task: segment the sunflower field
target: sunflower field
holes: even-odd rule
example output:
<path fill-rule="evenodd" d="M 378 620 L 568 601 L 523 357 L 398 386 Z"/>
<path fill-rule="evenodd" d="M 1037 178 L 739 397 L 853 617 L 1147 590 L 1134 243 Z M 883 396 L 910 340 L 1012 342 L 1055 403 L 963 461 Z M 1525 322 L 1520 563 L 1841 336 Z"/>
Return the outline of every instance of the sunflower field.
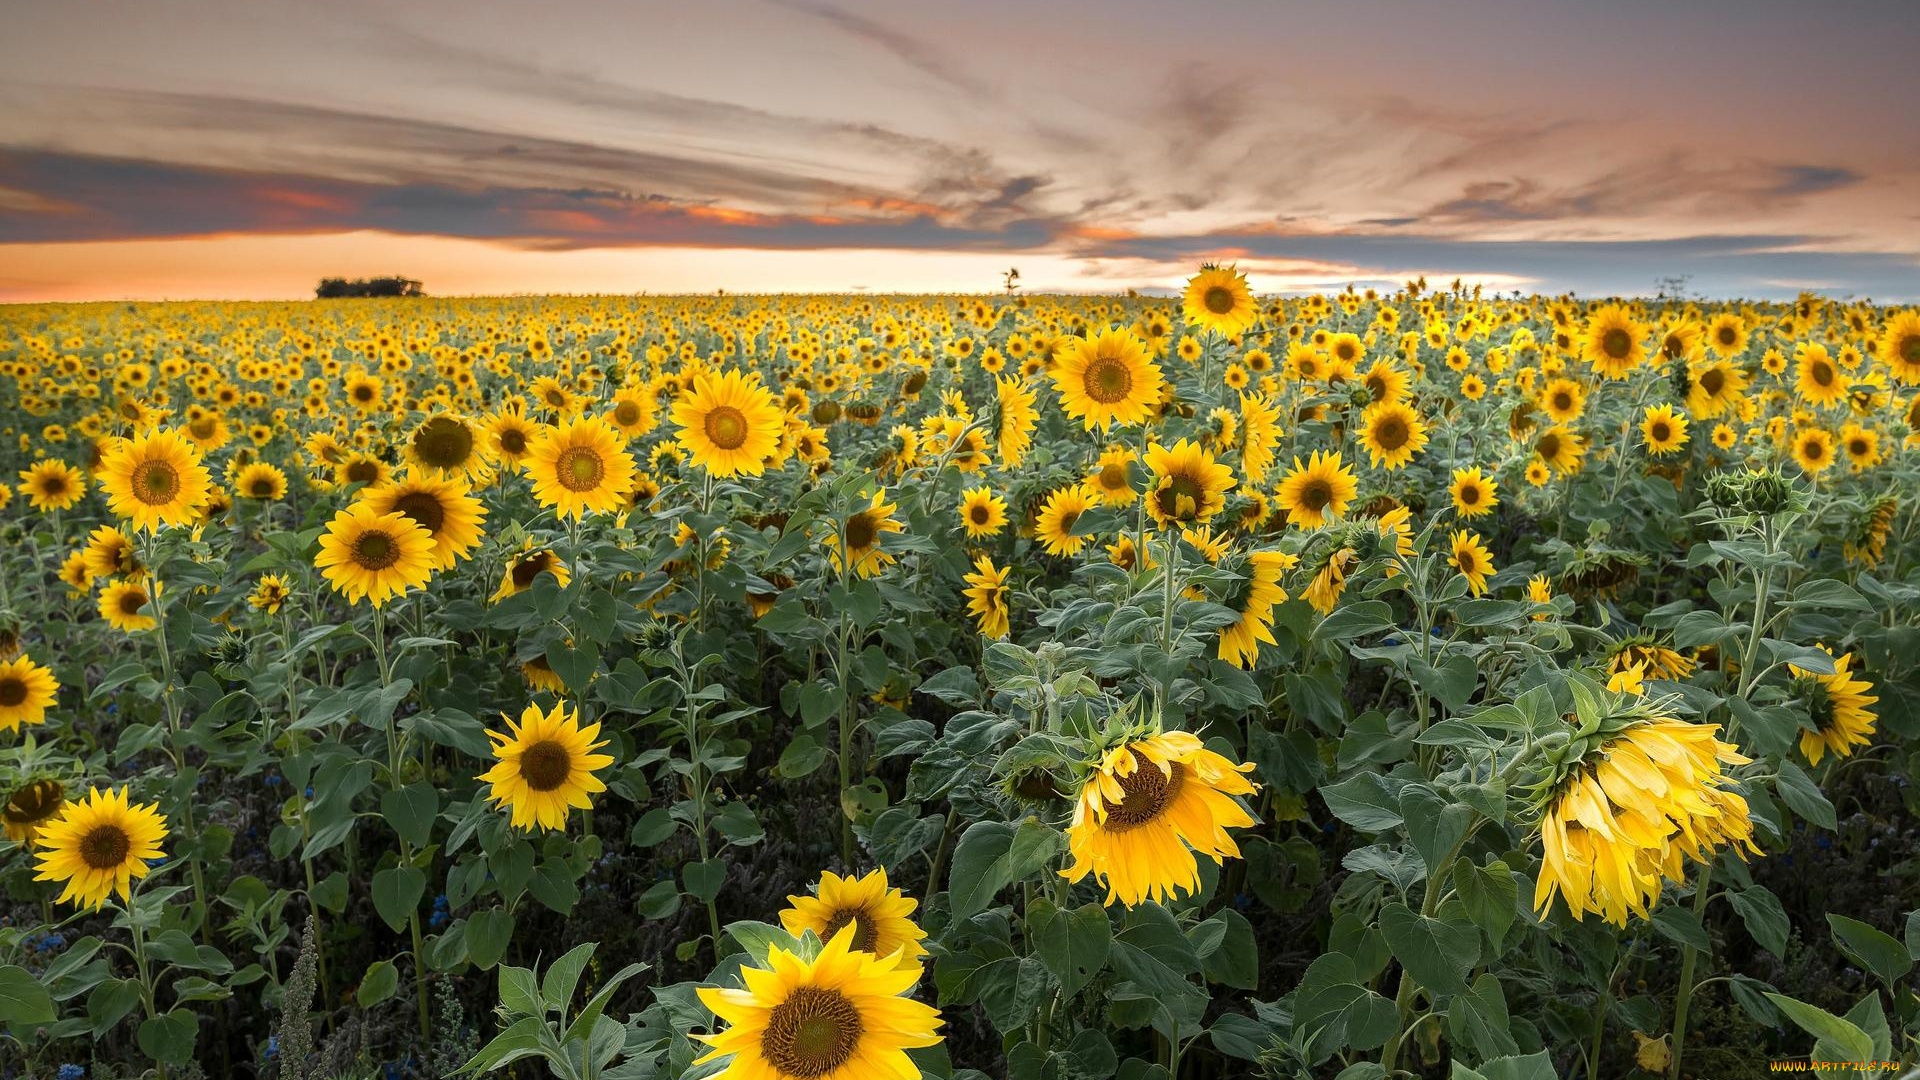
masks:
<path fill-rule="evenodd" d="M 1833 1075 L 1893 1075 L 1920 1060 L 1920 541 L 1920 313 L 1804 295 L 1793 304 L 1491 296 L 1461 286 L 1266 298 L 1235 267 L 1204 266 L 1180 296 L 614 297 L 28 306 L 0 313 L 0 1080 L 140 1077 L 976 1080 L 1744 1077 L 1825 1062 Z"/>

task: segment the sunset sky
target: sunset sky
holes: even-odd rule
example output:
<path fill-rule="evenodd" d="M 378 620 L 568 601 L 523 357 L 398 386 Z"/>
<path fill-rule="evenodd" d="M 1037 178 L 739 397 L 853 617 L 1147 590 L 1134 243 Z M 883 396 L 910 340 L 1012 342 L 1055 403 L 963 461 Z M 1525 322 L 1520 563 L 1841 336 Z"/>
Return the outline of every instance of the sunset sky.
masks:
<path fill-rule="evenodd" d="M 1888 300 L 1920 299 L 1920 5 L 1903 0 L 1485 0 L 1437 5 L 1413 0 L 1015 3 L 1010 0 L 713 0 L 675 4 L 606 0 L 426 0 L 295 5 L 259 0 L 77 0 L 11 6 L 0 52 L 0 300 L 307 296 L 319 276 L 405 272 L 436 293 L 983 290 L 1016 265 L 1027 289 L 1093 291 L 1176 286 L 1202 260 L 1237 261 L 1262 292 L 1463 278 L 1503 289 L 1642 295 L 1673 274 L 1708 296 L 1788 297 L 1803 289 Z"/>

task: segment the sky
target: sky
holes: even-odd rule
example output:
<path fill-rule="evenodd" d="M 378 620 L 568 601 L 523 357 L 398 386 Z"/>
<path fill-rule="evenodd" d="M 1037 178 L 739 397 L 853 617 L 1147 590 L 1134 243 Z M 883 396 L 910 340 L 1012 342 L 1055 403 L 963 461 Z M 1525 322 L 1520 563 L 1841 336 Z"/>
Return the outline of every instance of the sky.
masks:
<path fill-rule="evenodd" d="M 140 298 L 300 298 L 322 277 L 405 273 L 433 294 L 995 290 L 1011 266 L 1027 290 L 1101 292 L 1174 289 L 1204 261 L 1237 263 L 1263 293 L 1462 279 L 1496 290 L 1643 296 L 1675 276 L 1701 296 L 1777 298 L 1807 290 L 1894 302 L 1920 300 L 1920 10 L 1910 0 L 1367 0 L 1294 5 L 1270 0 L 701 0 L 429 0 L 295 4 L 272 0 L 89 0 L 13 6 L 0 47 L 0 302 Z"/>

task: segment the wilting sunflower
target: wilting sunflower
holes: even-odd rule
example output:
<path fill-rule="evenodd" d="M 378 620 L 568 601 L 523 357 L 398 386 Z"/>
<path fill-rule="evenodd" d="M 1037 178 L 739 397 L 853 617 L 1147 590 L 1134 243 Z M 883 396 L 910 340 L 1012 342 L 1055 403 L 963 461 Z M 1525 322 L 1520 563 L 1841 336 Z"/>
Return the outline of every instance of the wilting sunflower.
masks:
<path fill-rule="evenodd" d="M 1148 514 L 1164 527 L 1205 522 L 1224 509 L 1224 494 L 1238 483 L 1229 466 L 1216 461 L 1208 451 L 1196 443 L 1183 439 L 1170 448 L 1156 442 L 1151 444 L 1145 457 L 1145 463 L 1151 474 L 1146 502 Z"/>
<path fill-rule="evenodd" d="M 1005 527 L 1008 519 L 1006 501 L 986 486 L 964 490 L 958 514 L 967 536 L 971 539 L 979 539 L 996 535 Z"/>
<path fill-rule="evenodd" d="M 1427 443 L 1426 426 L 1417 412 L 1405 404 L 1394 402 L 1380 402 L 1367 407 L 1361 416 L 1359 437 L 1374 466 L 1394 470 L 1407 464 Z"/>
<path fill-rule="evenodd" d="M 483 540 L 482 523 L 488 512 L 479 500 L 470 494 L 464 482 L 452 477 L 425 473 L 411 475 L 365 490 L 360 499 L 378 514 L 401 514 L 427 532 L 434 542 L 432 554 L 433 570 L 445 570 L 467 556 Z"/>
<path fill-rule="evenodd" d="M 356 604 L 364 597 L 377 609 L 391 598 L 427 584 L 434 568 L 434 538 L 410 518 L 398 512 L 381 513 L 366 503 L 356 503 L 337 512 L 320 539 L 320 550 L 314 562 L 334 589 Z"/>
<path fill-rule="evenodd" d="M 59 780 L 44 777 L 27 782 L 14 790 L 0 810 L 0 821 L 7 839 L 20 843 L 30 849 L 36 847 L 41 830 L 65 810 L 64 786 Z"/>
<path fill-rule="evenodd" d="M 264 462 L 254 462 L 244 467 L 234 479 L 234 492 L 241 498 L 270 501 L 276 501 L 286 496 L 287 480 L 285 473 L 274 465 Z"/>
<path fill-rule="evenodd" d="M 1128 741 L 1104 753 L 1080 789 L 1067 833 L 1072 865 L 1059 873 L 1076 883 L 1091 873 L 1107 887 L 1106 903 L 1136 906 L 1150 899 L 1164 902 L 1199 889 L 1196 851 L 1222 863 L 1227 856 L 1239 857 L 1239 850 L 1227 829 L 1252 826 L 1258 822 L 1235 797 L 1254 794 L 1255 786 L 1241 774 L 1252 772 L 1253 764 L 1238 764 L 1208 749 L 1190 732 L 1170 731 Z"/>
<path fill-rule="evenodd" d="M 291 592 L 286 580 L 278 574 L 263 574 L 249 595 L 248 602 L 251 607 L 268 615 L 276 615 L 280 612 Z"/>
<path fill-rule="evenodd" d="M 1689 440 L 1687 419 L 1672 406 L 1663 404 L 1646 408 L 1640 428 L 1644 444 L 1649 453 L 1658 456 L 1674 453 L 1686 445 Z"/>
<path fill-rule="evenodd" d="M 1487 580 L 1494 570 L 1491 554 L 1478 534 L 1470 530 L 1455 530 L 1451 535 L 1451 554 L 1447 562 L 1468 580 L 1470 592 L 1477 597 L 1484 595 L 1487 588 Z"/>
<path fill-rule="evenodd" d="M 1793 438 L 1791 452 L 1796 464 L 1809 475 L 1816 475 L 1831 467 L 1835 459 L 1833 434 L 1824 428 L 1810 427 L 1798 431 Z"/>
<path fill-rule="evenodd" d="M 1342 517 L 1357 494 L 1357 479 L 1351 469 L 1343 465 L 1339 452 L 1315 451 L 1304 465 L 1296 455 L 1293 468 L 1283 480 L 1275 496 L 1278 506 L 1287 512 L 1289 523 L 1307 528 L 1318 528 L 1331 519 Z"/>
<path fill-rule="evenodd" d="M 562 703 L 545 712 L 536 705 L 528 704 L 517 723 L 503 713 L 509 732 L 487 731 L 497 764 L 476 778 L 490 785 L 488 799 L 509 808 L 514 829 L 564 829 L 570 808 L 591 809 L 590 795 L 605 790 L 605 784 L 592 774 L 614 762 L 612 756 L 596 753 L 607 741 L 594 741 L 600 730 L 600 724 L 580 725 L 575 714 Z"/>
<path fill-rule="evenodd" d="M 1633 666 L 1640 666 L 1648 678 L 1670 681 L 1683 680 L 1695 669 L 1695 662 L 1680 652 L 1658 643 L 1652 635 L 1644 634 L 1625 639 L 1610 653 L 1607 670 L 1611 674 L 1617 674 Z"/>
<path fill-rule="evenodd" d="M 1146 346 L 1128 330 L 1114 327 L 1091 338 L 1074 338 L 1060 355 L 1051 373 L 1060 394 L 1063 410 L 1068 416 L 1082 419 L 1087 430 L 1108 428 L 1116 422 L 1125 425 L 1143 422 L 1161 399 L 1164 383 L 1160 368 L 1149 358 Z"/>
<path fill-rule="evenodd" d="M 1476 518 L 1490 513 L 1500 503 L 1497 494 L 1498 484 L 1496 480 L 1484 476 L 1479 468 L 1469 469 L 1455 469 L 1449 494 L 1457 513 L 1463 518 Z"/>
<path fill-rule="evenodd" d="M 1239 398 L 1242 433 L 1241 454 L 1241 466 L 1249 481 L 1254 484 L 1264 483 L 1268 471 L 1272 468 L 1279 441 L 1282 436 L 1279 409 L 1267 395 L 1242 393 Z"/>
<path fill-rule="evenodd" d="M 12 732 L 24 725 L 38 725 L 45 722 L 46 710 L 55 703 L 60 685 L 49 669 L 35 663 L 24 654 L 9 661 L 0 661 L 0 731 Z"/>
<path fill-rule="evenodd" d="M 90 579 L 124 576 L 130 578 L 138 578 L 146 572 L 139 560 L 137 548 L 131 539 L 119 529 L 111 526 L 100 526 L 93 530 L 83 550 L 87 574 Z"/>
<path fill-rule="evenodd" d="M 1897 381 L 1906 385 L 1920 384 L 1920 310 L 1908 309 L 1890 317 L 1877 345 L 1877 355 Z"/>
<path fill-rule="evenodd" d="M 679 430 L 677 440 L 695 462 L 717 477 L 763 474 L 767 461 L 778 452 L 787 423 L 777 400 L 762 384 L 758 375 L 731 370 L 716 375 L 702 374 L 695 379 L 694 386 L 675 401 L 670 413 Z"/>
<path fill-rule="evenodd" d="M 1886 546 L 1899 510 L 1899 500 L 1889 494 L 1876 500 L 1866 512 L 1857 519 L 1848 538 L 1843 543 L 1843 553 L 1848 562 L 1870 568 L 1878 565 L 1884 558 Z"/>
<path fill-rule="evenodd" d="M 95 909 L 116 893 L 124 901 L 130 900 L 130 882 L 150 873 L 149 861 L 164 858 L 160 845 L 167 835 L 167 823 L 155 804 L 131 805 L 124 788 L 105 792 L 93 788 L 83 800 L 67 804 L 60 816 L 40 828 L 37 881 L 62 881 L 67 883 L 57 901 Z"/>
<path fill-rule="evenodd" d="M 1019 378 L 1003 376 L 996 380 L 997 421 L 995 432 L 995 447 L 1002 464 L 1008 468 L 1018 467 L 1024 460 L 1032 442 L 1039 415 L 1036 406 L 1038 391 Z"/>
<path fill-rule="evenodd" d="M 85 477 L 79 470 L 63 461 L 55 459 L 43 459 L 20 473 L 21 492 L 36 511 L 49 512 L 68 509 L 79 502 L 85 495 L 86 487 Z"/>
<path fill-rule="evenodd" d="M 1205 265 L 1188 283 L 1184 291 L 1182 309 L 1187 326 L 1229 337 L 1238 336 L 1258 319 L 1259 309 L 1244 275 L 1232 266 Z"/>
<path fill-rule="evenodd" d="M 1815 729 L 1801 731 L 1798 748 L 1811 765 L 1818 765 L 1829 751 L 1837 757 L 1850 757 L 1855 747 L 1869 745 L 1876 729 L 1877 713 L 1871 707 L 1879 698 L 1871 693 L 1874 685 L 1849 671 L 1854 659 L 1852 652 L 1834 658 L 1834 674 L 1822 675 L 1789 664 L 1789 669 L 1808 707 Z M 1823 645 L 1822 649 L 1832 656 L 1832 650 Z"/>
<path fill-rule="evenodd" d="M 551 573 L 557 585 L 564 589 L 571 581 L 570 568 L 549 549 L 532 547 L 529 540 L 526 546 L 509 560 L 498 587 L 490 598 L 490 602 L 497 602 L 530 589 L 542 573 Z"/>
<path fill-rule="evenodd" d="M 1011 567 L 996 569 L 990 557 L 982 554 L 975 559 L 976 571 L 963 576 L 967 588 L 962 591 L 968 602 L 968 611 L 976 618 L 981 634 L 992 639 L 1005 638 L 1010 630 L 1007 600 L 1009 590 L 1006 583 Z"/>
<path fill-rule="evenodd" d="M 1092 508 L 1093 502 L 1083 484 L 1069 484 L 1049 494 L 1042 505 L 1035 521 L 1035 533 L 1048 553 L 1057 556 L 1075 556 L 1091 538 L 1086 535 L 1074 535 L 1073 529 L 1080 516 Z"/>
<path fill-rule="evenodd" d="M 1803 343 L 1797 351 L 1795 365 L 1796 369 L 1795 390 L 1799 397 L 1808 404 L 1823 408 L 1837 405 L 1846 398 L 1849 386 L 1848 381 L 1825 346 L 1817 343 Z"/>
<path fill-rule="evenodd" d="M 1534 439 L 1534 451 L 1540 461 L 1561 474 L 1570 475 L 1579 471 L 1586 449 L 1585 438 L 1563 425 L 1554 425 L 1539 433 Z"/>
<path fill-rule="evenodd" d="M 698 1065 L 730 1056 L 732 1061 L 711 1080 L 900 1080 L 921 1075 L 906 1051 L 939 1044 L 941 1020 L 937 1009 L 904 996 L 921 977 L 919 965 L 900 966 L 892 957 L 877 957 L 852 949 L 858 930 L 850 923 L 833 936 L 811 961 L 776 944 L 769 948 L 764 967 L 741 967 L 742 988 L 699 987 L 696 994 L 727 1028 L 717 1033 L 692 1035 L 713 1048 L 693 1063 Z"/>
<path fill-rule="evenodd" d="M 889 887 L 887 871 L 882 866 L 857 879 L 824 871 L 814 895 L 788 895 L 789 907 L 780 912 L 781 925 L 796 938 L 811 930 L 822 942 L 830 942 L 846 927 L 854 930 L 849 951 L 896 962 L 898 967 L 918 970 L 927 951 L 921 943 L 926 935 L 910 918 L 919 905 L 897 888 Z"/>
<path fill-rule="evenodd" d="M 1581 339 L 1581 354 L 1593 370 L 1611 380 L 1623 379 L 1646 360 L 1645 342 L 1647 331 L 1622 304 L 1605 304 L 1590 315 Z"/>
<path fill-rule="evenodd" d="M 1297 564 L 1297 556 L 1281 551 L 1254 551 L 1247 556 L 1244 581 L 1225 605 L 1239 614 L 1239 620 L 1220 629 L 1217 657 L 1243 669 L 1253 666 L 1257 659 L 1260 643 L 1275 643 L 1271 630 L 1274 606 L 1288 599 L 1288 593 L 1279 583 L 1283 573 Z"/>
<path fill-rule="evenodd" d="M 874 577 L 897 559 L 880 545 L 884 534 L 902 532 L 905 526 L 893 516 L 897 505 L 886 502 L 884 489 L 873 493 L 867 506 L 848 516 L 839 528 L 828 532 L 823 541 L 834 571 L 844 574 L 850 569 L 863 578 Z"/>
<path fill-rule="evenodd" d="M 588 512 L 605 513 L 620 510 L 637 474 L 635 460 L 622 448 L 625 441 L 617 429 L 599 418 L 580 416 L 545 431 L 532 446 L 527 464 L 536 499 L 562 517 L 579 517 Z"/>
<path fill-rule="evenodd" d="M 116 630 L 131 633 L 152 629 L 157 623 L 149 608 L 153 600 L 144 581 L 123 579 L 109 584 L 99 595 L 97 609 L 104 620 Z"/>
<path fill-rule="evenodd" d="M 136 528 L 151 529 L 162 524 L 181 525 L 193 523 L 197 509 L 207 500 L 212 480 L 191 443 L 173 430 L 155 430 L 122 442 L 109 452 L 103 463 L 101 481 L 113 512 L 129 519 Z"/>

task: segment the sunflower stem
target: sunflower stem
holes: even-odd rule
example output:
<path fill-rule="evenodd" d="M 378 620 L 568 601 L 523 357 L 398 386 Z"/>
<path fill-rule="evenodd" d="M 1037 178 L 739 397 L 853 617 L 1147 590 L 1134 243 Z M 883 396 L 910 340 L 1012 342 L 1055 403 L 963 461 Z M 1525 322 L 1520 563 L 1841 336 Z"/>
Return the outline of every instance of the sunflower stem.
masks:
<path fill-rule="evenodd" d="M 186 759 L 180 747 L 181 727 L 181 708 L 174 691 L 174 665 L 168 638 L 167 614 L 159 572 L 158 534 L 151 531 L 147 535 L 146 561 L 151 579 L 149 595 L 154 606 L 155 630 L 162 670 L 162 700 L 169 733 L 166 748 L 173 765 L 175 778 L 186 775 Z M 200 858 L 188 858 L 188 862 L 196 907 L 195 934 L 201 944 L 209 944 L 205 924 L 209 910 Z M 194 818 L 192 798 L 181 799 L 181 812 L 185 835 L 198 838 L 199 834 Z"/>
<path fill-rule="evenodd" d="M 1694 987 L 1693 981 L 1698 955 L 1696 949 L 1691 945 L 1683 947 L 1682 962 L 1674 1008 L 1673 1041 L 1668 1073 L 1669 1080 L 1679 1080 L 1687 1026 Z M 1696 881 L 1693 908 L 1696 918 L 1703 913 L 1710 895 L 1712 864 L 1706 864 L 1702 869 Z"/>

